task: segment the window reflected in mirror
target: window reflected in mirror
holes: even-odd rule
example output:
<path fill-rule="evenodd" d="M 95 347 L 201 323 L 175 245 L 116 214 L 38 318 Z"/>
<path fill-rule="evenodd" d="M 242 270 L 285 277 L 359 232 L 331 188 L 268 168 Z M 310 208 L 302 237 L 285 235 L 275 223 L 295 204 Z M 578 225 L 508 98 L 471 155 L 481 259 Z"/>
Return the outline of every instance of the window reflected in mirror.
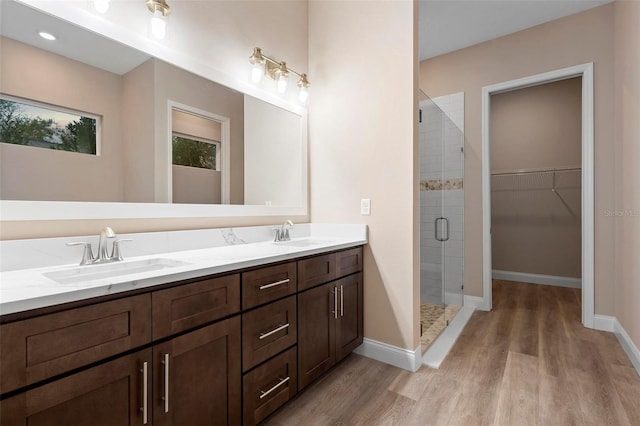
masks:
<path fill-rule="evenodd" d="M 174 203 L 202 204 L 221 204 L 221 162 L 219 158 L 222 152 L 221 141 L 221 123 L 207 117 L 174 108 L 171 115 L 172 155 L 172 198 Z"/>
<path fill-rule="evenodd" d="M 0 94 L 0 142 L 17 145 L 96 155 L 97 151 L 97 140 L 100 117 L 40 103 L 36 101 L 21 99 Z"/>

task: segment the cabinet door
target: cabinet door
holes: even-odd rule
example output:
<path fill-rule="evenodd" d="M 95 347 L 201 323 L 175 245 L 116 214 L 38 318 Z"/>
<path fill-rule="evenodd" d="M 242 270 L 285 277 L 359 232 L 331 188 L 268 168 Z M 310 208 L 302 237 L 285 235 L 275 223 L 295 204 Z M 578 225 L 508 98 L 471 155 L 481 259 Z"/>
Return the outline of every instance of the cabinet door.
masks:
<path fill-rule="evenodd" d="M 363 342 L 363 288 L 362 273 L 358 273 L 339 280 L 336 283 L 338 293 L 339 309 L 336 325 L 336 362 L 344 358 Z"/>
<path fill-rule="evenodd" d="M 143 409 L 146 409 L 146 424 L 151 424 L 151 350 L 147 349 L 114 360 L 32 389 L 0 402 L 0 423 L 4 425 L 54 426 L 58 425 L 95 426 L 143 425 L 145 418 Z M 147 382 L 143 381 L 145 365 Z M 146 394 L 146 405 L 143 401 Z"/>
<path fill-rule="evenodd" d="M 241 412 L 240 322 L 241 317 L 237 316 L 175 338 L 167 342 L 154 347 L 154 425 L 188 425 L 192 426 L 205 425 L 231 425 L 240 424 Z"/>
<path fill-rule="evenodd" d="M 335 364 L 335 326 L 337 313 L 336 308 L 336 296 L 335 283 L 323 285 L 299 294 L 298 299 L 298 328 L 299 332 L 298 341 L 299 389 L 301 390 Z"/>

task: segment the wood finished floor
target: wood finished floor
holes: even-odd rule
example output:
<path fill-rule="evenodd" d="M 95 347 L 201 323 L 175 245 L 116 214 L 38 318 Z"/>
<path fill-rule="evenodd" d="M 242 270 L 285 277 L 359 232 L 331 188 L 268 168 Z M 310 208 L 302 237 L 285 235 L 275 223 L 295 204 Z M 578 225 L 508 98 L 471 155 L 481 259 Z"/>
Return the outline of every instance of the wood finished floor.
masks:
<path fill-rule="evenodd" d="M 525 425 L 640 425 L 640 378 L 613 334 L 586 329 L 580 323 L 580 290 L 495 280 L 493 286 L 493 312 L 475 312 L 456 344 L 438 371 L 423 367 L 415 374 L 353 354 L 267 421 L 269 425 Z"/>

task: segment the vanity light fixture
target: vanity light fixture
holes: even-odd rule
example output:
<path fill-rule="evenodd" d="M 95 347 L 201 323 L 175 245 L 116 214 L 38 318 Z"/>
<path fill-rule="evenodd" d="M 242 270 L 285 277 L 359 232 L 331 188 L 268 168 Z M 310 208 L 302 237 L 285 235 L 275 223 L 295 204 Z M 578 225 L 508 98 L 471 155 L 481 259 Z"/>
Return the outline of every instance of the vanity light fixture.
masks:
<path fill-rule="evenodd" d="M 157 39 L 165 39 L 168 16 L 171 12 L 171 9 L 165 0 L 146 0 L 146 5 L 150 12 L 153 14 L 151 18 L 151 34 Z"/>
<path fill-rule="evenodd" d="M 308 88 L 310 84 L 306 73 L 299 73 L 288 67 L 284 61 L 278 61 L 270 57 L 263 54 L 260 48 L 255 47 L 253 52 L 249 60 L 252 65 L 251 78 L 254 83 L 259 83 L 264 75 L 266 75 L 277 82 L 277 90 L 280 94 L 286 92 L 289 74 L 293 72 L 298 78 L 297 86 L 300 88 L 299 99 L 302 104 L 306 104 L 308 97 Z"/>
<path fill-rule="evenodd" d="M 302 73 L 298 82 L 297 81 L 297 85 L 300 89 L 299 94 L 299 100 L 301 104 L 305 105 L 307 101 L 308 97 L 308 88 L 310 84 L 307 78 L 307 77 L 306 73 Z"/>
<path fill-rule="evenodd" d="M 93 0 L 93 5 L 97 12 L 104 14 L 108 11 L 110 4 L 110 0 Z"/>

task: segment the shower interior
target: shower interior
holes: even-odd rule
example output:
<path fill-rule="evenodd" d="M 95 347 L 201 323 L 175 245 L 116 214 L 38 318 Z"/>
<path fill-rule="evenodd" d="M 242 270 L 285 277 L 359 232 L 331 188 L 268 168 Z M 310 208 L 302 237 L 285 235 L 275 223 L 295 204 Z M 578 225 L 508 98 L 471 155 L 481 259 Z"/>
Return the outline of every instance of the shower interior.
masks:
<path fill-rule="evenodd" d="M 420 143 L 420 243 L 421 247 L 420 288 L 421 345 L 423 353 L 448 325 L 463 305 L 464 189 L 464 94 L 460 93 L 439 97 L 432 100 L 421 91 L 420 96 L 420 123 L 419 127 Z"/>

